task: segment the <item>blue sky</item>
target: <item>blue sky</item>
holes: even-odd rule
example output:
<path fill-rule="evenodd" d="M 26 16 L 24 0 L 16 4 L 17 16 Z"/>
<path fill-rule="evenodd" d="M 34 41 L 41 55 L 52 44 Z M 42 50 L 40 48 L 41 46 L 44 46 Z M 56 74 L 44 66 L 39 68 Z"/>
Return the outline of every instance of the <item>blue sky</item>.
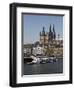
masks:
<path fill-rule="evenodd" d="M 29 43 L 33 43 L 37 41 L 39 41 L 39 34 L 41 30 L 42 32 L 43 25 L 45 27 L 45 31 L 48 32 L 49 31 L 50 23 L 52 28 L 53 28 L 53 24 L 54 24 L 56 35 L 60 34 L 60 37 L 63 37 L 63 16 L 55 15 L 37 15 L 31 14 L 33 15 L 27 14 L 23 14 L 23 38 L 24 42 L 23 40 L 24 44 Z"/>

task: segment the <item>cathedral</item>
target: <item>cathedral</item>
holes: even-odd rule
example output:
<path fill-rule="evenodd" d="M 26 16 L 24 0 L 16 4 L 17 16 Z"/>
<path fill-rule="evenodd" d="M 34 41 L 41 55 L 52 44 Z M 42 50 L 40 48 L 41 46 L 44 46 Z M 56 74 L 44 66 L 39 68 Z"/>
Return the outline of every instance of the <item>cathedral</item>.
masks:
<path fill-rule="evenodd" d="M 54 25 L 53 25 L 52 29 L 51 26 L 50 24 L 49 31 L 47 32 L 45 32 L 45 28 L 44 26 L 42 32 L 40 32 L 40 44 L 44 45 L 48 45 L 49 44 L 54 40 L 56 39 L 56 35 Z"/>

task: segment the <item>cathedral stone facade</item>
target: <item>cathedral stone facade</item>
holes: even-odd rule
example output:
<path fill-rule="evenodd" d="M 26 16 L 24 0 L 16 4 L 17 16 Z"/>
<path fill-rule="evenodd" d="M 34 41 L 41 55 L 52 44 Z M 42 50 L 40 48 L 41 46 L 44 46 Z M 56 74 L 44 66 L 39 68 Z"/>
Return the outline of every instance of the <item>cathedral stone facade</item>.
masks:
<path fill-rule="evenodd" d="M 44 26 L 42 32 L 40 32 L 40 44 L 44 45 L 48 45 L 49 44 L 54 40 L 56 39 L 56 35 L 54 25 L 53 25 L 52 29 L 51 26 L 50 24 L 49 31 L 47 32 L 45 32 L 45 28 Z"/>

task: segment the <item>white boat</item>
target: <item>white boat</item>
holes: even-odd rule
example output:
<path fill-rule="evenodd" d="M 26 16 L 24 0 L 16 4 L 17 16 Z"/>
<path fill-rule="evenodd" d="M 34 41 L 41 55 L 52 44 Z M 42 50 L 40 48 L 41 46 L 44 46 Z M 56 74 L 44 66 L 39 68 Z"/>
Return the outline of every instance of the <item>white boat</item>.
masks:
<path fill-rule="evenodd" d="M 40 63 L 40 58 L 34 57 L 36 56 L 31 56 L 32 60 L 33 59 L 32 63 Z"/>

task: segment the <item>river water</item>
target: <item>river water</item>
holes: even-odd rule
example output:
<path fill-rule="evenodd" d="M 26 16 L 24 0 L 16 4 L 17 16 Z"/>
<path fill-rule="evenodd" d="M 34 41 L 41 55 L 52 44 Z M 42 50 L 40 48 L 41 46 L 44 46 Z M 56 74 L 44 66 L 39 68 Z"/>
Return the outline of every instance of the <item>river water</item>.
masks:
<path fill-rule="evenodd" d="M 37 74 L 35 75 L 40 74 L 52 74 L 63 73 L 63 61 L 64 60 L 60 59 L 58 61 L 50 63 L 38 64 L 31 64 L 33 65 L 24 64 L 24 75 L 34 75 Z"/>

